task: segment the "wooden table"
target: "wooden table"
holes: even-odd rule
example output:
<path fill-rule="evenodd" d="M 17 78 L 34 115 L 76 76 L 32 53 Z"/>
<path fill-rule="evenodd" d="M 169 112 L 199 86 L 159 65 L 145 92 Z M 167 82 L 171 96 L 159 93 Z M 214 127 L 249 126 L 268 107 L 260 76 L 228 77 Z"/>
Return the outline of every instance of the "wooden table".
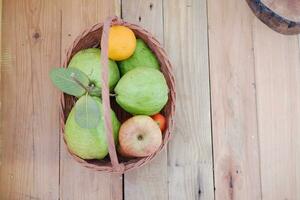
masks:
<path fill-rule="evenodd" d="M 110 1 L 100 0 L 2 0 L 1 89 L 1 123 L 0 200 L 108 200 L 112 199 L 145 200 L 190 200 L 194 199 L 207 200 L 259 200 L 300 200 L 300 45 L 298 36 L 284 36 L 272 31 L 263 24 L 252 14 L 244 0 L 121 0 Z M 151 164 L 123 176 L 98 173 L 85 169 L 71 159 L 62 143 L 59 131 L 58 99 L 59 91 L 51 85 L 48 75 L 50 69 L 59 66 L 67 48 L 81 30 L 114 14 L 121 15 L 124 19 L 138 24 L 150 30 L 164 45 L 173 63 L 177 84 L 177 103 L 176 126 L 168 149 L 159 155 Z"/>

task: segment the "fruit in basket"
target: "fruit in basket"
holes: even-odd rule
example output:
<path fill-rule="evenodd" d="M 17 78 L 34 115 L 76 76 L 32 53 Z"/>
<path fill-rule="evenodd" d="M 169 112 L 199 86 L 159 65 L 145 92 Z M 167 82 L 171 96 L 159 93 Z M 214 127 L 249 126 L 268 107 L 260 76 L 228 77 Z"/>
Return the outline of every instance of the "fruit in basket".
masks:
<path fill-rule="evenodd" d="M 93 85 L 94 84 L 97 88 L 101 88 L 101 63 L 100 56 L 101 52 L 100 49 L 96 48 L 89 48 L 80 51 L 73 56 L 68 66 L 70 68 L 76 68 L 80 70 L 87 75 Z M 115 61 L 109 60 L 108 64 L 109 74 L 109 86 L 110 90 L 112 90 L 118 81 L 120 77 L 119 70 L 117 65 Z"/>
<path fill-rule="evenodd" d="M 108 146 L 106 138 L 106 135 L 104 131 L 104 126 L 103 117 L 101 117 L 98 124 L 96 128 L 83 128 L 77 123 L 76 118 L 76 103 L 68 117 L 66 122 L 65 129 L 65 134 L 64 136 L 68 147 L 70 151 L 83 159 L 101 159 L 105 157 L 108 153 Z M 120 123 L 117 118 L 114 112 L 111 110 L 112 124 L 114 137 L 117 144 L 118 138 L 118 134 Z M 102 114 L 102 105 L 100 99 L 96 97 L 93 97 L 100 111 L 101 116 Z M 81 97 L 82 98 L 85 96 Z"/>
<path fill-rule="evenodd" d="M 164 131 L 166 128 L 166 118 L 161 114 L 159 113 L 150 117 L 157 123 L 161 130 L 162 131 Z"/>
<path fill-rule="evenodd" d="M 108 57 L 113 60 L 119 61 L 124 60 L 130 57 L 133 53 L 136 47 L 136 39 L 134 34 L 132 30 L 127 27 L 117 25 L 119 26 L 112 26 L 110 29 L 109 33 L 108 50 Z"/>
<path fill-rule="evenodd" d="M 157 59 L 155 55 L 147 45 L 142 39 L 137 39 L 136 42 L 136 48 L 132 56 L 125 60 L 118 62 L 118 64 L 120 71 L 121 75 L 123 75 L 129 71 L 137 67 L 148 67 L 158 69 L 160 68 L 160 66 Z"/>
<path fill-rule="evenodd" d="M 145 157 L 150 155 L 156 152 L 160 146 L 162 142 L 162 135 L 161 131 L 154 120 L 151 117 L 143 115 L 139 115 L 130 118 L 121 125 L 119 133 L 119 153 L 126 157 Z"/>
<path fill-rule="evenodd" d="M 169 90 L 165 79 L 163 74 L 158 70 L 151 68 L 142 67 L 138 67 L 130 71 L 123 76 L 119 81 L 114 90 L 116 94 L 116 100 L 119 105 L 126 111 L 134 115 L 153 115 L 160 112 L 167 102 L 168 98 L 168 92 Z"/>

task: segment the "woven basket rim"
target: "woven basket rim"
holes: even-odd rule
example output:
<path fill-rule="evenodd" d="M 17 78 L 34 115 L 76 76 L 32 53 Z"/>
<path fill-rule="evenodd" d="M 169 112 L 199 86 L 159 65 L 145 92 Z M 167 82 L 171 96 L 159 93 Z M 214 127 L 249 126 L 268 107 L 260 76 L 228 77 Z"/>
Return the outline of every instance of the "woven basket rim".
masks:
<path fill-rule="evenodd" d="M 163 141 L 161 145 L 157 151 L 153 154 L 147 157 L 133 159 L 125 163 L 121 163 L 122 169 L 114 170 L 110 162 L 106 162 L 95 164 L 83 159 L 72 153 L 68 146 L 64 136 L 64 130 L 65 120 L 67 117 L 64 112 L 66 108 L 65 95 L 63 92 L 60 96 L 60 117 L 61 131 L 60 131 L 63 136 L 63 140 L 66 147 L 70 155 L 78 162 L 84 167 L 98 171 L 103 171 L 113 173 L 124 173 L 128 171 L 142 166 L 146 164 L 152 160 L 167 144 L 170 138 L 170 134 L 174 126 L 175 103 L 176 99 L 175 80 L 171 63 L 165 51 L 160 43 L 151 33 L 139 26 L 122 20 L 116 17 L 117 20 L 112 23 L 112 25 L 121 25 L 126 26 L 133 30 L 137 36 L 143 35 L 146 39 L 145 43 L 150 47 L 155 54 L 162 68 L 164 65 L 164 69 L 161 68 L 167 81 L 169 89 L 169 99 L 167 104 L 169 108 L 168 122 L 168 126 L 163 135 Z M 87 28 L 80 33 L 72 43 L 66 52 L 66 54 L 62 64 L 62 66 L 66 68 L 70 60 L 74 54 L 74 49 L 79 45 L 80 41 L 84 40 L 87 36 L 93 32 L 98 31 L 102 32 L 103 27 L 104 23 L 97 23 Z M 100 36 L 98 42 L 100 42 Z"/>

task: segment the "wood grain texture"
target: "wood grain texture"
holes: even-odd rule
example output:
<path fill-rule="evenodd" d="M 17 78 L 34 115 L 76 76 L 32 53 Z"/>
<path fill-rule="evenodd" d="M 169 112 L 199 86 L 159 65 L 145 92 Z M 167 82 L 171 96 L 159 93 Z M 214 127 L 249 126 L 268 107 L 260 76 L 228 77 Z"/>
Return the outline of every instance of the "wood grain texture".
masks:
<path fill-rule="evenodd" d="M 137 24 L 146 29 L 151 33 L 163 44 L 163 29 L 163 0 L 152 0 L 154 1 L 148 0 L 124 0 L 126 1 L 122 1 L 122 15 L 123 19 L 127 20 L 130 22 Z"/>
<path fill-rule="evenodd" d="M 215 180 L 215 194 L 216 200 L 249 199 L 261 199 L 260 165 L 257 124 L 256 103 L 255 78 L 254 65 L 253 43 L 252 26 L 253 16 L 250 12 L 245 1 L 234 0 L 226 1 L 210 0 L 208 4 L 209 37 L 210 57 L 211 93 L 212 115 Z"/>
<path fill-rule="evenodd" d="M 60 198 L 64 200 L 92 200 L 96 199 L 111 200 L 109 199 L 115 200 L 122 199 L 122 176 L 118 175 L 112 175 L 105 173 L 97 172 L 84 168 L 70 157 L 62 140 L 61 141 L 61 159 L 60 182 Z M 114 1 L 96 0 L 82 1 L 84 0 L 63 0 L 62 5 L 62 57 L 65 56 L 65 51 L 76 37 L 82 31 L 87 27 L 99 22 L 103 22 L 108 16 L 115 14 Z"/>
<path fill-rule="evenodd" d="M 164 7 L 164 14 L 165 46 L 173 64 L 175 72 L 177 97 L 175 128 L 173 132 L 173 138 L 170 142 L 168 150 L 168 170 L 169 192 L 169 199 L 176 200 L 187 199 L 191 199 L 209 200 L 214 199 L 213 172 L 211 132 L 210 107 L 209 76 L 208 55 L 207 27 L 207 22 L 206 1 L 190 0 L 165 0 Z M 215 2 L 217 5 L 221 2 Z"/>
<path fill-rule="evenodd" d="M 121 1 L 123 0 L 114 0 L 114 12 L 117 17 L 121 18 L 121 11 L 122 7 L 121 9 L 122 5 L 121 7 Z"/>
<path fill-rule="evenodd" d="M 2 73 L 1 75 L 2 67 L 2 0 L 0 0 L 0 84 L 1 82 L 1 77 Z M 0 166 L 1 168 L 2 158 L 2 144 L 3 142 L 2 138 L 2 134 L 0 134 Z M 0 98 L 0 130 L 2 126 L 2 117 L 1 113 L 2 109 L 2 99 Z M 2 93 L 0 89 L 0 96 L 1 98 Z"/>
<path fill-rule="evenodd" d="M 258 123 L 260 141 L 262 193 L 264 200 L 283 199 L 295 200 L 300 198 L 300 125 L 300 54 L 298 36 L 289 37 L 283 36 L 272 31 L 263 26 L 259 21 L 255 20 L 254 27 L 254 44 L 255 60 L 256 82 L 257 97 Z"/>
<path fill-rule="evenodd" d="M 148 200 L 157 199 L 161 200 L 168 199 L 167 166 L 167 153 L 165 149 L 150 163 L 143 167 L 132 171 L 125 174 L 124 179 L 124 198 L 130 200 L 141 200 L 139 199 Z M 137 24 L 145 28 L 149 31 L 163 44 L 163 21 L 162 0 L 127 0 L 122 2 L 122 17 L 126 20 L 133 23 Z"/>
<path fill-rule="evenodd" d="M 49 79 L 48 74 L 52 66 L 59 65 L 60 55 L 60 14 L 57 5 L 58 1 L 36 0 L 21 1 L 15 0 L 3 0 L 3 11 L 2 36 L 4 39 L 2 44 L 5 54 L 2 54 L 2 65 L 1 96 L 2 106 L 1 115 L 2 123 L 1 132 L 3 140 L 3 145 L 2 164 L 0 170 L 0 199 L 7 200 L 26 199 L 45 200 L 59 199 L 59 137 L 58 133 L 59 129 L 58 120 L 58 94 L 56 89 L 52 85 Z"/>

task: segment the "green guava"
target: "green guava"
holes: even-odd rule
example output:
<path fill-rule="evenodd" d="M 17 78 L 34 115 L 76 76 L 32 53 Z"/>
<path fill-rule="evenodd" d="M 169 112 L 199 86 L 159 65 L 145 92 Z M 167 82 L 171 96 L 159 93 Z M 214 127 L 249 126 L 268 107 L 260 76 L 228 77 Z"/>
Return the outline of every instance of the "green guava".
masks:
<path fill-rule="evenodd" d="M 116 94 L 116 100 L 119 105 L 125 110 L 130 113 L 134 115 L 152 115 L 160 112 L 167 102 L 168 98 L 168 87 L 165 79 L 163 74 L 158 70 L 152 68 L 142 67 L 138 67 L 126 73 L 119 81 L 114 90 Z"/>
<path fill-rule="evenodd" d="M 136 48 L 133 55 L 127 59 L 122 61 L 118 62 L 119 69 L 122 76 L 129 71 L 137 67 L 148 67 L 156 69 L 159 69 L 160 67 L 159 63 L 155 55 L 147 45 L 142 39 L 137 39 L 136 42 Z"/>
<path fill-rule="evenodd" d="M 96 128 L 90 129 L 82 128 L 76 123 L 75 118 L 75 111 L 74 106 L 67 119 L 65 127 L 65 139 L 69 150 L 75 154 L 83 159 L 103 159 L 108 153 L 108 146 L 106 137 L 106 133 L 104 131 L 104 124 L 102 116 L 99 124 Z M 120 123 L 117 118 L 114 112 L 111 110 L 111 115 L 113 131 L 115 142 L 116 144 L 118 140 L 118 134 L 120 126 Z M 93 97 L 96 101 L 99 106 L 101 113 L 101 117 L 102 115 L 102 105 L 99 98 Z"/>
<path fill-rule="evenodd" d="M 100 49 L 96 48 L 88 48 L 90 49 L 85 49 L 80 51 L 73 56 L 68 66 L 68 67 L 72 67 L 76 68 L 80 70 L 88 76 L 90 80 L 96 87 L 100 89 L 101 87 L 101 69 L 102 69 L 100 57 L 101 52 Z M 115 61 L 109 59 L 108 65 L 109 64 L 108 70 L 109 68 L 109 87 L 112 91 L 114 87 L 120 78 L 120 75 L 118 67 Z"/>

